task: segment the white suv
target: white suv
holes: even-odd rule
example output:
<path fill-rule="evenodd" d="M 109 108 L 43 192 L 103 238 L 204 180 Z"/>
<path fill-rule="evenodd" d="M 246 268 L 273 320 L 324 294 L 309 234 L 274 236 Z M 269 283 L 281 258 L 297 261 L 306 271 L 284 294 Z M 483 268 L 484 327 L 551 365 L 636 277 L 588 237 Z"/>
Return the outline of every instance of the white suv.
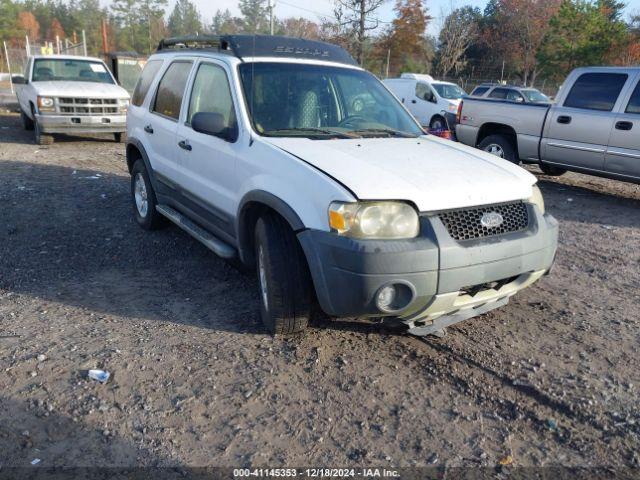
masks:
<path fill-rule="evenodd" d="M 320 42 L 269 36 L 199 37 L 164 40 L 147 64 L 134 93 L 128 115 L 127 159 L 135 219 L 145 229 L 158 228 L 167 217 L 222 257 L 258 270 L 262 322 L 272 333 L 295 333 L 306 328 L 314 301 L 330 316 L 387 317 L 401 319 L 415 335 L 438 334 L 447 326 L 506 304 L 512 295 L 536 281 L 551 269 L 557 246 L 557 223 L 546 211 L 535 177 L 518 167 L 486 153 L 426 135 L 405 108 L 375 77 L 357 66 L 344 49 Z"/>

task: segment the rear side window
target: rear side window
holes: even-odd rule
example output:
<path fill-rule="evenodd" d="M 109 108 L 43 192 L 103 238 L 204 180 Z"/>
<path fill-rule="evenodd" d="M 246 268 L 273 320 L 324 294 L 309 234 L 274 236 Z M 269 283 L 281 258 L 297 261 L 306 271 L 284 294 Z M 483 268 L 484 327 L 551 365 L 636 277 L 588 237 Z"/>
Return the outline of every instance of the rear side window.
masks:
<path fill-rule="evenodd" d="M 132 104 L 136 106 L 141 106 L 152 83 L 163 62 L 162 60 L 152 60 L 146 64 L 140 77 L 136 85 L 131 101 Z"/>
<path fill-rule="evenodd" d="M 187 81 L 192 65 L 192 61 L 176 61 L 170 65 L 164 74 L 158 86 L 154 104 L 152 110 L 164 116 L 177 120 L 180 115 L 180 111 Z"/>
<path fill-rule="evenodd" d="M 609 73 L 587 73 L 580 76 L 573 85 L 564 103 L 565 107 L 602 111 L 612 111 L 617 100 L 628 77 L 626 74 Z"/>
<path fill-rule="evenodd" d="M 509 89 L 501 88 L 496 88 L 489 94 L 489 98 L 502 99 L 506 99 L 508 94 L 510 90 Z"/>
<path fill-rule="evenodd" d="M 626 113 L 640 114 L 640 81 L 634 91 L 631 97 L 626 109 Z"/>
<path fill-rule="evenodd" d="M 484 94 L 485 93 L 489 90 L 489 87 L 476 87 L 471 94 L 471 95 L 475 96 L 479 96 Z"/>

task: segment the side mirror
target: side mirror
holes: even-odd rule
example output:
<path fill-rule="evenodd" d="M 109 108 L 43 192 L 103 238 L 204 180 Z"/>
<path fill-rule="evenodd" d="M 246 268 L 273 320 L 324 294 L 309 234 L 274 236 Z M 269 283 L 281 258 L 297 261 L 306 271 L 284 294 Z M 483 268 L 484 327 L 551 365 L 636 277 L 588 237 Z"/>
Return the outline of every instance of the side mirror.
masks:
<path fill-rule="evenodd" d="M 15 75 L 11 77 L 11 82 L 15 85 L 23 85 L 28 83 L 24 76 L 20 75 Z"/>
<path fill-rule="evenodd" d="M 237 126 L 235 124 L 231 126 L 227 125 L 222 114 L 217 113 L 203 112 L 198 112 L 192 117 L 191 124 L 192 129 L 197 132 L 217 137 L 230 142 L 235 142 L 238 136 Z"/>

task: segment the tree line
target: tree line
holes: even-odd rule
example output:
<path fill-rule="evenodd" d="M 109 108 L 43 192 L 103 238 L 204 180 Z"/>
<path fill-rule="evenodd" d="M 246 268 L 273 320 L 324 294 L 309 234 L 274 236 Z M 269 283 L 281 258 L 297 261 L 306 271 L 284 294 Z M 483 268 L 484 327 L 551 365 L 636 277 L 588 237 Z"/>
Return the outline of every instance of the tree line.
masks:
<path fill-rule="evenodd" d="M 314 21 L 302 17 L 274 18 L 274 34 L 323 40 L 343 45 L 366 68 L 381 76 L 394 75 L 407 71 L 434 74 L 440 76 L 486 78 L 514 78 L 526 85 L 533 84 L 541 78 L 559 80 L 576 66 L 609 64 L 626 65 L 640 64 L 640 14 L 624 17 L 625 4 L 618 0 L 489 0 L 484 9 L 465 5 L 434 17 L 428 8 L 428 0 L 395 0 L 394 18 L 389 22 L 379 19 L 379 9 L 387 0 L 334 0 L 333 14 Z M 27 34 L 32 42 L 69 39 L 76 42 L 82 29 L 86 32 L 88 51 L 94 55 L 103 53 L 103 29 L 105 30 L 109 51 L 134 51 L 143 54 L 151 53 L 161 38 L 189 34 L 269 33 L 271 27 L 268 0 L 238 0 L 238 16 L 227 10 L 218 10 L 211 19 L 204 19 L 193 0 L 178 0 L 168 13 L 168 0 L 113 0 L 108 7 L 101 7 L 99 0 L 0 0 L 0 37 L 19 47 Z M 427 27 L 435 21 L 439 32 L 436 36 L 427 34 Z"/>

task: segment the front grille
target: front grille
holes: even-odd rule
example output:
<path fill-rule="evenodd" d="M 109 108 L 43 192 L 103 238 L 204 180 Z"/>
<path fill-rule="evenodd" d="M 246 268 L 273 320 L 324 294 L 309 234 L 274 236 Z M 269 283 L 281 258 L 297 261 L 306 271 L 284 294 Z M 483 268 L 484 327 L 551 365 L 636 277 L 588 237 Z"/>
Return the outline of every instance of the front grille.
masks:
<path fill-rule="evenodd" d="M 447 229 L 452 238 L 460 241 L 481 238 L 506 234 L 525 230 L 529 224 L 529 218 L 528 209 L 523 201 L 501 204 L 474 208 L 457 210 L 440 213 L 439 217 Z M 484 226 L 481 222 L 484 214 L 498 213 L 503 220 L 500 225 L 493 227 Z"/>
<path fill-rule="evenodd" d="M 118 114 L 118 99 L 87 98 L 67 97 L 62 97 L 58 99 L 58 106 L 60 114 L 79 115 L 101 115 Z"/>

